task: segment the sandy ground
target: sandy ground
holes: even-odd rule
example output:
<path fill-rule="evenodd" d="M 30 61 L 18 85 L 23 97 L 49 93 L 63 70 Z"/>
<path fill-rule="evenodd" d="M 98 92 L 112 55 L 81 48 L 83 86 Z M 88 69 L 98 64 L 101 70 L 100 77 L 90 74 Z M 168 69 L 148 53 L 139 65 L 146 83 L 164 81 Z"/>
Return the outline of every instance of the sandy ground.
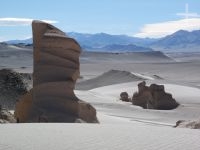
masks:
<path fill-rule="evenodd" d="M 3 150 L 7 149 L 12 150 L 36 150 L 40 149 L 47 150 L 101 150 L 132 150 L 130 149 L 139 150 L 167 150 L 171 149 L 176 150 L 200 150 L 199 137 L 200 132 L 196 130 L 182 129 L 175 129 L 166 127 L 146 126 L 148 125 L 137 124 L 118 124 L 112 125 L 108 124 L 100 125 L 76 124 L 25 124 L 13 125 L 13 124 L 1 126 L 1 137 L 3 136 L 0 141 L 0 149 Z"/>
<path fill-rule="evenodd" d="M 4 124 L 0 125 L 0 149 L 11 149 L 15 150 L 30 149 L 34 150 L 39 149 L 46 149 L 58 150 L 71 149 L 76 150 L 83 149 L 92 150 L 96 149 L 103 150 L 117 149 L 131 150 L 129 149 L 140 150 L 172 149 L 175 150 L 200 150 L 200 144 L 199 140 L 200 136 L 200 130 L 177 128 L 173 128 L 177 120 L 195 120 L 200 118 L 200 62 L 196 55 L 189 58 L 181 54 L 175 55 L 167 54 L 174 57 L 171 60 L 159 55 L 155 57 L 150 55 L 144 57 L 144 54 L 140 55 L 141 60 L 144 59 L 149 61 L 139 61 L 133 53 L 128 57 L 118 54 L 117 57 L 104 54 L 98 56 L 98 60 L 95 54 L 81 56 L 81 76 L 83 77 L 76 86 L 75 94 L 82 100 L 89 102 L 96 108 L 98 118 L 101 124 L 70 124 L 64 123 L 58 124 L 54 123 L 42 124 Z M 164 84 L 167 92 L 172 93 L 173 97 L 180 103 L 179 107 L 173 110 L 149 110 L 124 102 L 119 101 L 120 92 L 127 91 L 131 97 L 137 89 L 137 85 L 141 80 L 146 80 L 148 84 L 153 83 Z M 27 61 L 29 61 L 28 66 L 24 62 L 23 65 L 6 60 L 1 59 L 1 67 L 6 66 L 24 72 L 31 71 L 31 59 L 26 55 Z M 114 71 L 109 74 L 105 74 L 113 69 L 119 71 Z M 136 78 L 135 76 L 142 78 L 140 79 Z M 24 66 L 27 68 L 19 68 Z M 2 64 L 3 61 L 7 63 Z M 21 55 L 19 57 L 25 57 Z"/>
<path fill-rule="evenodd" d="M 153 110 L 143 109 L 137 106 L 134 106 L 129 103 L 119 101 L 119 95 L 122 91 L 126 91 L 132 96 L 134 91 L 137 91 L 137 82 L 130 82 L 128 83 L 118 84 L 114 85 L 106 86 L 94 89 L 87 91 L 75 91 L 75 92 L 79 98 L 87 101 L 94 105 L 98 113 L 110 116 L 114 116 L 129 119 L 127 120 L 133 121 L 146 122 L 144 123 L 163 125 L 174 126 L 177 120 L 196 120 L 200 115 L 200 89 L 195 88 L 186 86 L 182 86 L 174 84 L 165 84 L 165 91 L 172 93 L 173 97 L 181 104 L 177 109 L 171 110 Z"/>

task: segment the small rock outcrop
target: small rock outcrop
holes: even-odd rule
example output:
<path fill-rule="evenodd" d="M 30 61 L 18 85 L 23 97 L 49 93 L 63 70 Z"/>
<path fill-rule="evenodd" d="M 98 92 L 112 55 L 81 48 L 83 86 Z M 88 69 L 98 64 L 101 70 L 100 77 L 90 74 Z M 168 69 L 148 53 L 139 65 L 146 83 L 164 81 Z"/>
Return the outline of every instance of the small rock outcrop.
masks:
<path fill-rule="evenodd" d="M 172 96 L 171 94 L 165 92 L 164 85 L 151 84 L 149 87 L 147 86 L 145 81 L 144 81 L 138 84 L 138 92 L 134 93 L 132 99 L 132 101 L 133 105 L 137 105 L 142 107 L 146 109 L 151 109 L 168 110 L 173 109 L 177 107 L 179 105 Z"/>
<path fill-rule="evenodd" d="M 24 74 L 21 74 L 9 69 L 4 69 L 0 70 L 0 105 L 2 105 L 2 107 L 9 109 L 13 109 L 15 108 L 15 104 L 16 102 L 19 98 L 21 96 L 28 92 L 29 88 L 28 82 Z"/>
<path fill-rule="evenodd" d="M 13 114 L 8 111 L 7 109 L 3 108 L 2 107 L 0 104 L 0 123 L 15 123 L 16 121 Z"/>
<path fill-rule="evenodd" d="M 200 120 L 190 121 L 180 120 L 178 121 L 177 121 L 175 126 L 173 127 L 183 128 L 198 129 L 200 129 Z"/>
<path fill-rule="evenodd" d="M 124 101 L 125 102 L 130 102 L 131 100 L 129 97 L 128 93 L 126 92 L 121 92 L 120 96 L 120 100 Z"/>
<path fill-rule="evenodd" d="M 78 43 L 73 39 L 66 36 L 64 32 L 49 24 L 39 21 L 33 21 L 32 25 L 33 33 L 34 62 L 33 84 L 33 88 L 30 92 L 23 96 L 20 100 L 16 105 L 15 114 L 16 117 L 19 122 L 80 122 L 97 123 L 96 111 L 94 107 L 88 103 L 78 99 L 75 95 L 73 90 L 75 86 L 76 81 L 80 74 L 79 71 L 80 64 L 79 63 L 79 58 L 81 49 Z"/>

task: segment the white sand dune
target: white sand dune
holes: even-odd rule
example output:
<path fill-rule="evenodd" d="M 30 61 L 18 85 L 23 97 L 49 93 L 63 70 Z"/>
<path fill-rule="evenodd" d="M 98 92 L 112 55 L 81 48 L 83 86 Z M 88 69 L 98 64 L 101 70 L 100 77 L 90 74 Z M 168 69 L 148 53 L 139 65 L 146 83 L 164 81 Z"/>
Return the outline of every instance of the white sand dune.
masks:
<path fill-rule="evenodd" d="M 154 78 L 146 75 L 137 73 L 131 72 L 132 74 L 145 80 L 154 80 Z M 156 77 L 155 74 L 154 77 Z M 158 76 L 157 77 L 158 79 Z"/>
<path fill-rule="evenodd" d="M 110 85 L 114 84 L 127 82 L 136 81 L 146 80 L 147 78 L 148 77 L 139 74 L 133 73 L 126 71 L 115 70 L 111 70 L 107 72 L 106 72 L 99 76 L 91 79 L 80 82 L 76 84 L 76 89 L 79 90 L 89 90 L 98 87 Z"/>
<path fill-rule="evenodd" d="M 135 123 L 137 124 L 117 124 L 113 125 L 107 124 L 102 125 L 80 124 L 19 124 L 1 125 L 0 130 L 1 135 L 0 146 L 0 150 L 6 150 L 4 149 L 15 150 L 78 150 L 132 150 L 130 149 L 139 150 L 167 150 L 171 149 L 176 150 L 200 150 L 199 137 L 200 132 L 196 130 L 184 129 L 175 129 L 167 127 L 157 127 L 144 125 Z"/>

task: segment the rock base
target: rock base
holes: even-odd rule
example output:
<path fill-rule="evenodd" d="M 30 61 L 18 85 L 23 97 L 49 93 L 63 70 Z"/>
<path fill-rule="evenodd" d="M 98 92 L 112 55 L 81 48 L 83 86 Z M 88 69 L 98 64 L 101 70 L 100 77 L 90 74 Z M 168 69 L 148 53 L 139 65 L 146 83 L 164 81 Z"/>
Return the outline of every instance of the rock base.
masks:
<path fill-rule="evenodd" d="M 53 105 L 56 101 L 57 100 L 49 99 L 48 101 L 44 102 L 44 105 L 40 105 L 39 109 L 37 106 L 38 105 L 33 102 L 32 96 L 33 97 L 32 93 L 32 89 L 30 92 L 24 95 L 21 99 L 21 100 L 16 103 L 15 116 L 18 122 L 22 123 L 33 122 L 58 122 L 75 123 L 79 122 L 92 123 L 97 123 L 99 122 L 96 116 L 96 111 L 94 107 L 88 103 L 85 102 L 80 100 L 76 101 L 64 100 L 62 100 L 62 103 Z M 45 105 L 51 104 L 52 102 L 52 105 L 47 106 Z M 76 121 L 78 120 L 83 120 L 81 121 Z"/>

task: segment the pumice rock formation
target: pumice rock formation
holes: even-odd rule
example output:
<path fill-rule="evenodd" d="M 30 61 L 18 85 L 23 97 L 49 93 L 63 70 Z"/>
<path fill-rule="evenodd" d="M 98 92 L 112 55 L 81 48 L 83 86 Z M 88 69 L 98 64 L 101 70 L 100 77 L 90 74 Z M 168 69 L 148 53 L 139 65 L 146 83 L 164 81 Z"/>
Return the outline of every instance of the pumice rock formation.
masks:
<path fill-rule="evenodd" d="M 173 127 L 181 128 L 185 128 L 196 129 L 200 129 L 200 119 L 198 120 L 193 120 L 195 121 L 187 120 L 189 121 L 185 120 L 181 120 L 177 121 L 175 126 Z"/>
<path fill-rule="evenodd" d="M 173 109 L 177 107 L 179 105 L 172 96 L 171 94 L 165 92 L 164 85 L 151 84 L 150 86 L 146 86 L 146 82 L 144 81 L 138 84 L 138 92 L 134 93 L 133 98 L 132 96 L 132 101 L 133 105 L 137 105 L 142 107 L 146 109 L 151 109 L 168 110 Z"/>
<path fill-rule="evenodd" d="M 27 75 L 25 74 L 18 73 L 13 70 L 7 69 L 3 69 L 1 70 L 0 71 L 0 105 L 4 108 L 13 110 L 15 108 L 15 104 L 16 102 L 20 97 L 21 96 L 28 92 L 28 91 L 30 88 L 28 84 L 28 83 L 30 80 L 25 77 Z"/>
<path fill-rule="evenodd" d="M 73 39 L 66 36 L 64 32 L 49 24 L 39 21 L 32 21 L 33 36 L 34 58 L 33 88 L 28 94 L 23 96 L 20 101 L 16 105 L 15 116 L 18 122 L 83 122 L 94 123 L 98 122 L 96 115 L 96 110 L 90 104 L 80 100 L 76 97 L 73 90 L 75 86 L 76 81 L 80 74 L 79 71 L 79 57 L 81 49 L 78 43 Z"/>

